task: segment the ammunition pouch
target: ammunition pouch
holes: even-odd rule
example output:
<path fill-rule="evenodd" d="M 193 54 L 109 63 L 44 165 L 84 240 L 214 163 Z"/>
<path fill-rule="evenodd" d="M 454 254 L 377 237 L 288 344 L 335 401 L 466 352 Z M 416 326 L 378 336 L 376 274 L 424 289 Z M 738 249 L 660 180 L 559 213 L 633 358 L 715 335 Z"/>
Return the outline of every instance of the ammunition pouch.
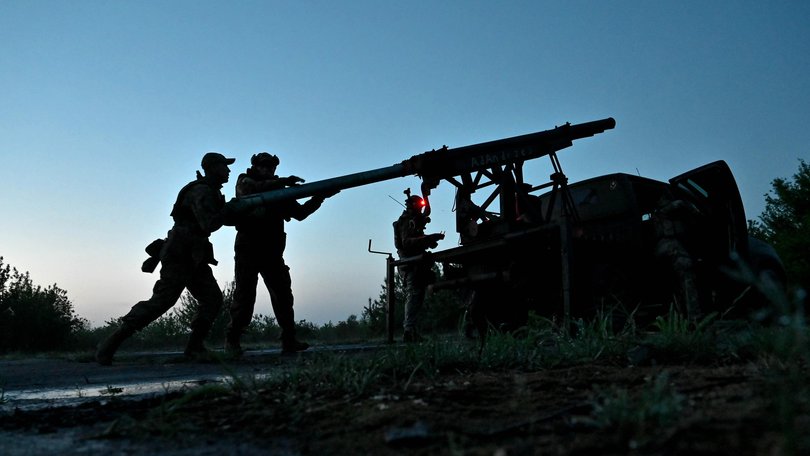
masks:
<path fill-rule="evenodd" d="M 141 267 L 141 271 L 148 273 L 153 273 L 160 261 L 160 255 L 163 247 L 165 243 L 165 239 L 157 239 L 150 243 L 145 249 L 146 253 L 150 256 L 143 263 Z"/>
<path fill-rule="evenodd" d="M 213 255 L 213 247 L 209 241 L 208 236 L 199 232 L 194 228 L 175 223 L 175 225 L 169 232 L 161 253 L 161 258 L 164 262 L 168 261 L 177 262 L 191 261 L 196 266 L 202 264 L 207 264 L 216 265 L 217 263 Z"/>
<path fill-rule="evenodd" d="M 142 263 L 141 270 L 146 273 L 152 273 L 156 269 L 158 264 L 160 263 L 160 259 L 157 257 L 149 257 Z"/>

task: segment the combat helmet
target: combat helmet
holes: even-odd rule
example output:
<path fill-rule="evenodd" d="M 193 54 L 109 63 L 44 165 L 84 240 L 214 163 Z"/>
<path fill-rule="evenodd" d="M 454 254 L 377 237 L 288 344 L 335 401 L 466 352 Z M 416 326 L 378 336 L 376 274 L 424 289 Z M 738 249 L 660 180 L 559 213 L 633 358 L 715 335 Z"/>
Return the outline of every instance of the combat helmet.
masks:
<path fill-rule="evenodd" d="M 254 154 L 251 158 L 251 166 L 257 166 L 262 165 L 272 167 L 276 167 L 279 165 L 280 161 L 276 155 L 269 154 L 268 152 L 259 152 L 261 153 Z"/>
<path fill-rule="evenodd" d="M 411 195 L 410 188 L 403 192 L 406 196 L 405 205 L 406 209 L 413 210 L 420 212 L 426 207 L 427 203 L 423 198 L 418 195 Z"/>

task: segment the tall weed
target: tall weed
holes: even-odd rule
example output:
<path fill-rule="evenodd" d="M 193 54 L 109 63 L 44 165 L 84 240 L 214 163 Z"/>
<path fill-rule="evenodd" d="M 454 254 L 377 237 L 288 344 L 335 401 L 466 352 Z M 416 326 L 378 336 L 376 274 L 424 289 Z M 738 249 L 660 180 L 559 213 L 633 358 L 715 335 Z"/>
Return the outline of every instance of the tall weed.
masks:
<path fill-rule="evenodd" d="M 686 399 L 670 385 L 668 373 L 664 372 L 652 379 L 648 379 L 640 391 L 634 392 L 627 388 L 613 387 L 606 389 L 597 388 L 591 401 L 593 406 L 592 419 L 596 427 L 614 430 L 617 440 L 631 449 L 643 447 L 652 442 L 658 437 L 665 434 L 680 418 Z"/>

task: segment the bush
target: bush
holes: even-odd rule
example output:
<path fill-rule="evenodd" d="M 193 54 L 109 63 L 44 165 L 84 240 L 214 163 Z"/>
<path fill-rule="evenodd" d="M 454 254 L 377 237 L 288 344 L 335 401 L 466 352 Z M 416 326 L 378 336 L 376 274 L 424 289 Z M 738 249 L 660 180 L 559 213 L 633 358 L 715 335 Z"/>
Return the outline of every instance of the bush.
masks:
<path fill-rule="evenodd" d="M 772 181 L 772 192 L 766 195 L 766 209 L 759 217 L 760 221 L 749 221 L 749 227 L 752 235 L 772 244 L 779 254 L 786 268 L 790 282 L 807 290 L 810 289 L 810 262 L 807 253 L 810 248 L 810 164 L 799 159 L 799 169 L 792 179 L 777 178 Z"/>
<path fill-rule="evenodd" d="M 21 351 L 47 351 L 73 348 L 76 343 L 76 334 L 88 327 L 89 323 L 76 315 L 65 290 L 61 289 L 55 284 L 45 288 L 35 286 L 28 272 L 22 273 L 3 262 L 3 257 L 0 257 L 0 352 Z"/>

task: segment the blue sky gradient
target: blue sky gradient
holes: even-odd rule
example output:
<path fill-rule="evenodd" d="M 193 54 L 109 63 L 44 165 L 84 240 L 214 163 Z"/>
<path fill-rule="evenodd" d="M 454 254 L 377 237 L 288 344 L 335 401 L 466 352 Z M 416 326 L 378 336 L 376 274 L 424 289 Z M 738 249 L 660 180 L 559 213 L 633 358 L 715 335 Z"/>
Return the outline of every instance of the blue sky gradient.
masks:
<path fill-rule="evenodd" d="M 454 1 L 76 1 L 0 1 L 0 256 L 41 284 L 55 283 L 67 291 L 78 313 L 96 324 L 125 314 L 133 303 L 148 297 L 157 275 L 140 273 L 144 247 L 172 227 L 168 213 L 180 187 L 193 178 L 203 153 L 214 150 L 238 159 L 224 193 L 230 199 L 237 174 L 245 170 L 252 154 L 265 150 L 281 156 L 280 175 L 295 174 L 312 181 L 395 164 L 412 155 L 444 145 L 454 147 L 548 129 L 568 121 L 578 123 L 613 116 L 617 129 L 579 142 L 559 156 L 571 181 L 614 172 L 636 173 L 662 180 L 714 160 L 725 159 L 736 175 L 749 219 L 760 215 L 773 177 L 790 177 L 808 154 L 810 103 L 810 2 Z M 391 223 L 402 210 L 389 196 L 401 199 L 404 187 L 419 188 L 414 176 L 341 192 L 303 223 L 289 223 L 287 260 L 292 270 L 297 316 L 317 323 L 342 320 L 378 296 L 384 273 L 384 258 L 365 252 L 369 238 L 377 249 L 392 250 Z M 444 183 L 433 196 L 434 228 L 450 234 L 440 247 L 455 246 L 451 187 Z M 233 278 L 233 229 L 225 228 L 212 237 L 220 264 L 214 271 L 221 286 Z M 527 171 L 543 180 L 551 173 L 547 160 L 536 160 Z M 256 312 L 271 314 L 267 293 L 261 293 Z"/>

